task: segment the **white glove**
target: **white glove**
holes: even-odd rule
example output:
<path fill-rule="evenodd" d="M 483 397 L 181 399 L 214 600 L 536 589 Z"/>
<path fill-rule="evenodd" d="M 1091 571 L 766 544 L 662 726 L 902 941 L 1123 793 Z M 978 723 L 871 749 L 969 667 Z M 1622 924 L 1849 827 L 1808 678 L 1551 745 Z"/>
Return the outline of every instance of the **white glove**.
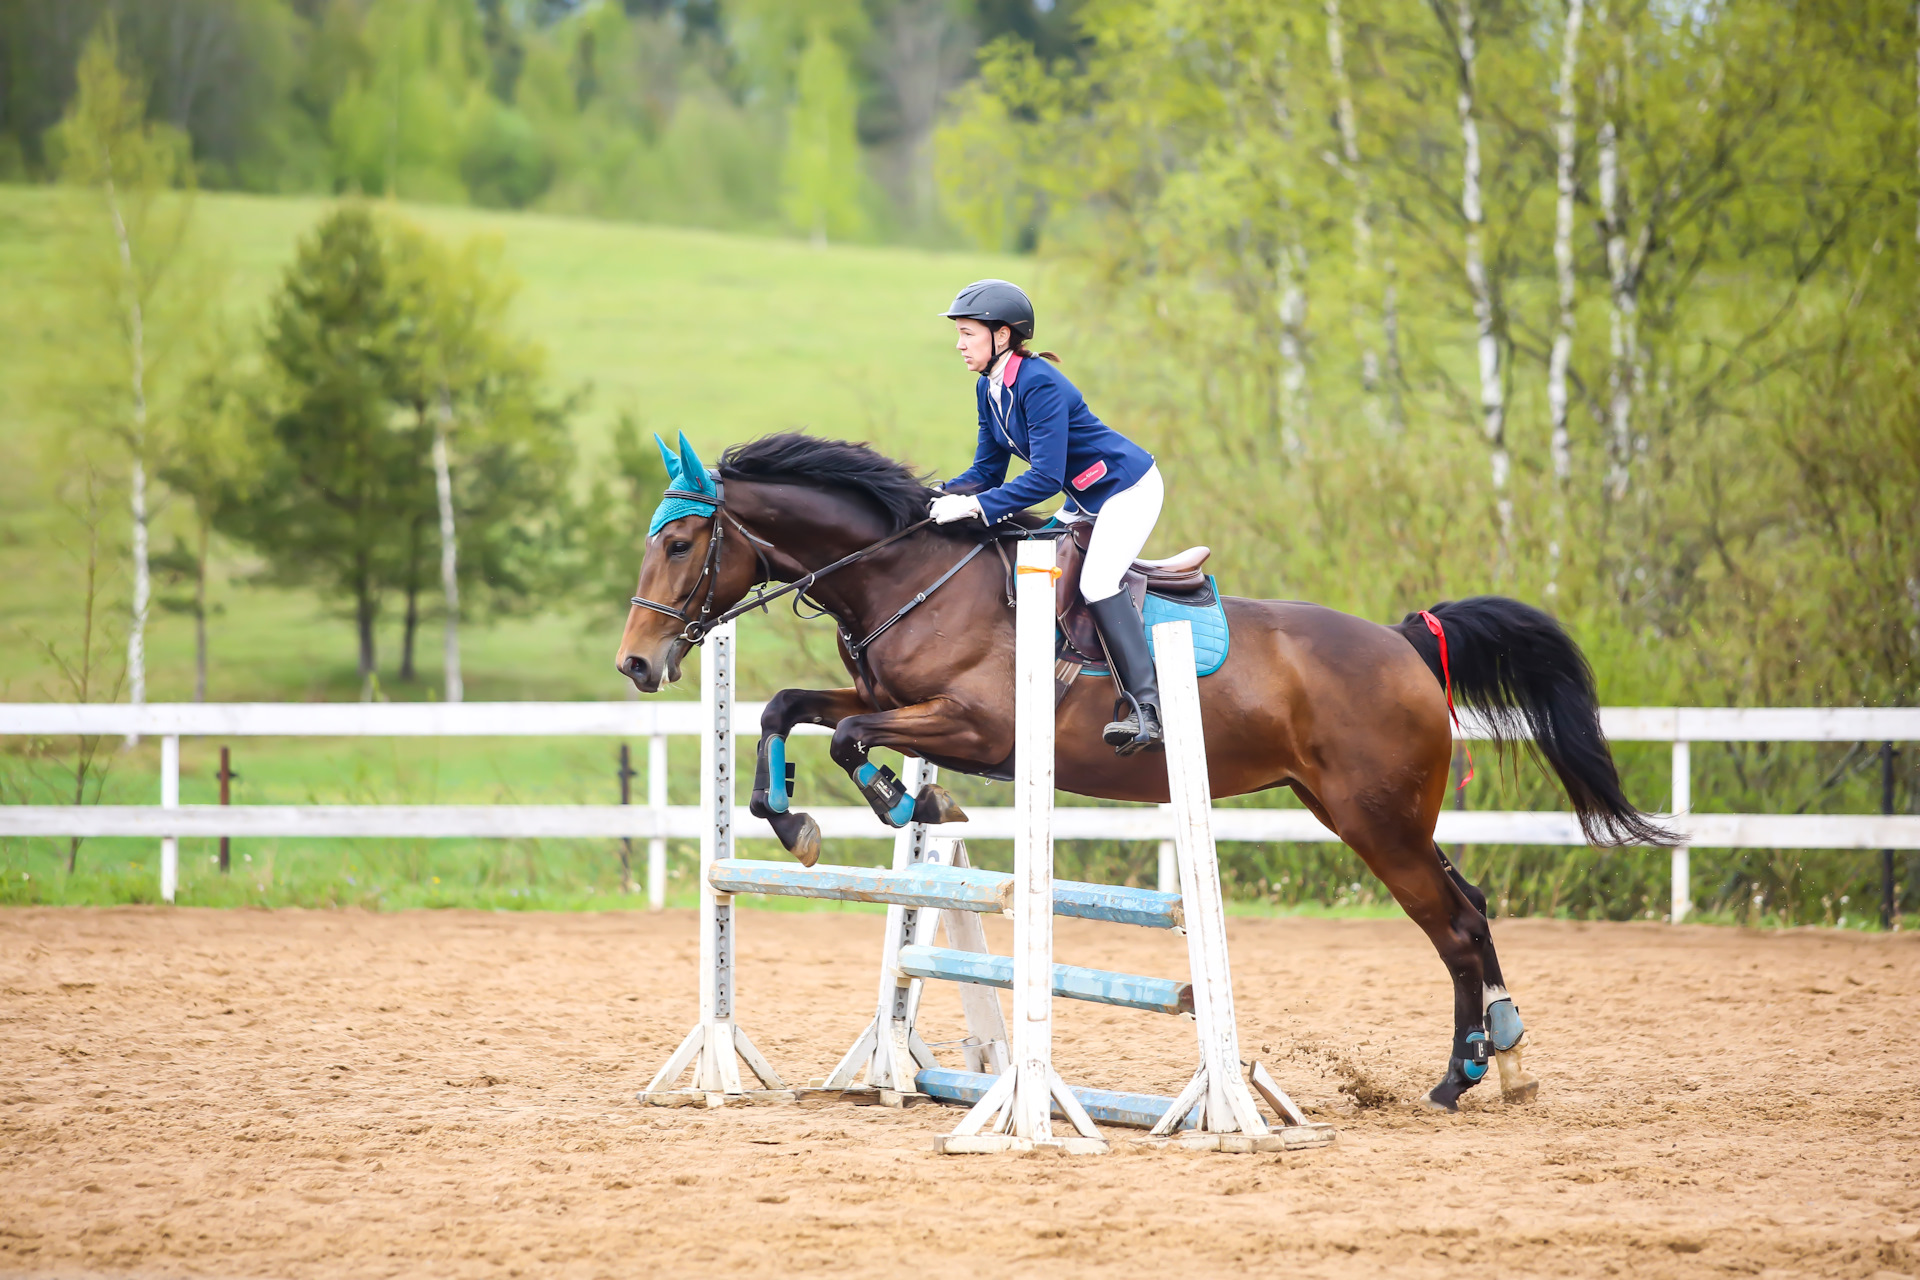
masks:
<path fill-rule="evenodd" d="M 947 494 L 937 498 L 931 503 L 930 516 L 936 524 L 948 524 L 972 517 L 984 518 L 981 506 L 977 498 L 972 495 Z"/>

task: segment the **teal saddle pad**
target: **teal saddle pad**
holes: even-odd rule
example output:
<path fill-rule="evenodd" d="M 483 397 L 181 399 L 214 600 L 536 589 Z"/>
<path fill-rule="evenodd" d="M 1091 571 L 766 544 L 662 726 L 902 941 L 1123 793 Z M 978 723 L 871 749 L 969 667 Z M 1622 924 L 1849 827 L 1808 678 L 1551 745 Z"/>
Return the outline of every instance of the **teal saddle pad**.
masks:
<path fill-rule="evenodd" d="M 1149 591 L 1144 602 L 1143 615 L 1150 651 L 1153 647 L 1152 628 L 1159 623 L 1184 620 L 1191 623 L 1197 676 L 1202 677 L 1215 673 L 1223 666 L 1229 653 L 1230 635 L 1215 577 L 1208 575 L 1206 589 L 1178 595 L 1164 596 Z M 1108 674 L 1105 666 L 1086 665 L 1079 674 L 1104 676 Z"/>

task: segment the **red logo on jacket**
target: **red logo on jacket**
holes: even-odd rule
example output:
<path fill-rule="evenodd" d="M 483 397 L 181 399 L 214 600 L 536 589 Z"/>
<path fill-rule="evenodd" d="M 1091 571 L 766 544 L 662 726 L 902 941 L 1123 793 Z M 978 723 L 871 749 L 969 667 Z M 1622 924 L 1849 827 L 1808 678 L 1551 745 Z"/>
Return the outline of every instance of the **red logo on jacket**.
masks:
<path fill-rule="evenodd" d="M 1074 489 L 1083 491 L 1107 475 L 1107 465 L 1104 460 L 1100 460 L 1084 471 L 1071 479 L 1070 484 Z"/>

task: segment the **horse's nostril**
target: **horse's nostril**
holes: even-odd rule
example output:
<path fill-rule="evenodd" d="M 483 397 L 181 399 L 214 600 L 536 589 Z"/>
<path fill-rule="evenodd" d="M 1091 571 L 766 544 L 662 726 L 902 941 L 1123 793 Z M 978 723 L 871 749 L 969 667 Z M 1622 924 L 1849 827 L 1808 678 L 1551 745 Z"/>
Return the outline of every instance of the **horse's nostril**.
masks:
<path fill-rule="evenodd" d="M 621 673 L 633 679 L 643 679 L 646 673 L 646 661 L 637 655 L 630 655 L 617 666 Z"/>

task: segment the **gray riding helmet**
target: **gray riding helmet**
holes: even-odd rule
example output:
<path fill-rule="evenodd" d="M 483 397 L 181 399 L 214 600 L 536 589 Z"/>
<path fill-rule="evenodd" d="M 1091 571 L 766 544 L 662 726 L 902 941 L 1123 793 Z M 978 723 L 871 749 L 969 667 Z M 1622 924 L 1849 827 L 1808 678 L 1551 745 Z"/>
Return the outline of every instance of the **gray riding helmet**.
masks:
<path fill-rule="evenodd" d="M 991 327 L 1008 326 L 1021 338 L 1030 339 L 1034 336 L 1035 314 L 1031 301 L 1022 289 L 1008 281 L 999 279 L 984 279 L 963 288 L 943 316 L 952 319 L 973 319 L 986 323 Z"/>

